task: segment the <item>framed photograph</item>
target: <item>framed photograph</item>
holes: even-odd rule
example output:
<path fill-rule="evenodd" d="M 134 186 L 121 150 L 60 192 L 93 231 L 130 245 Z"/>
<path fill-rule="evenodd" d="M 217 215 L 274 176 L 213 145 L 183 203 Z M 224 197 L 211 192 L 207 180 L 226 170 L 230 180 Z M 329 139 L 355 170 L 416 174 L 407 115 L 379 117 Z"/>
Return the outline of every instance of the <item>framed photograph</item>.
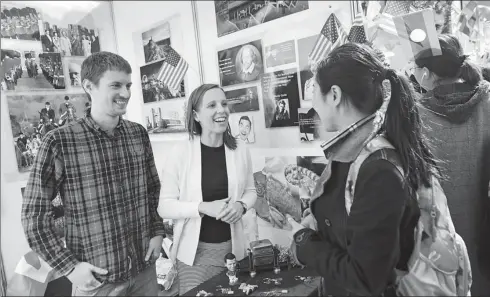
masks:
<path fill-rule="evenodd" d="M 246 143 L 255 143 L 255 134 L 254 130 L 255 126 L 253 115 L 240 113 L 241 114 L 231 114 L 229 120 L 229 124 L 231 128 L 232 134 L 235 138 L 243 140 Z"/>
<path fill-rule="evenodd" d="M 261 80 L 262 95 L 264 108 L 265 124 L 266 128 L 281 127 L 298 126 L 298 109 L 300 106 L 297 69 L 293 68 L 292 69 L 277 71 L 270 73 L 265 73 Z"/>
<path fill-rule="evenodd" d="M 225 95 L 228 101 L 229 107 L 231 113 L 244 112 L 251 111 L 255 111 L 259 110 L 259 102 L 257 90 L 256 86 L 241 89 L 237 89 L 229 91 L 225 91 Z"/>
<path fill-rule="evenodd" d="M 42 137 L 48 132 L 71 122 L 78 118 L 83 117 L 89 104 L 88 98 L 85 93 L 76 94 L 60 93 L 48 93 L 50 94 L 40 95 L 35 94 L 29 95 L 13 95 L 7 96 L 7 101 L 13 138 L 18 168 L 20 173 L 29 171 L 40 144 Z"/>
<path fill-rule="evenodd" d="M 218 36 L 219 37 L 251 27 L 255 26 L 305 10 L 309 9 L 308 1 L 304 0 L 297 0 L 293 1 L 214 1 Z"/>
<path fill-rule="evenodd" d="M 145 63 L 149 63 L 163 59 L 167 56 L 168 48 L 171 44 L 170 35 L 170 26 L 168 22 L 166 22 L 142 33 L 142 38 L 144 49 Z"/>
<path fill-rule="evenodd" d="M 226 86 L 243 83 L 254 81 L 260 79 L 260 74 L 264 73 L 262 55 L 262 47 L 260 39 L 251 42 L 220 51 L 218 53 L 218 59 L 220 79 L 221 86 Z"/>
<path fill-rule="evenodd" d="M 65 77 L 63 65 L 60 53 L 42 53 L 39 48 L 33 48 L 19 44 L 19 47 L 12 49 L 1 49 L 1 60 L 0 73 L 2 76 L 2 91 L 16 91 L 20 92 L 25 91 L 44 90 L 65 89 Z"/>
<path fill-rule="evenodd" d="M 300 132 L 300 140 L 303 142 L 307 142 L 312 141 L 319 138 L 319 130 L 321 122 L 318 116 L 313 108 L 298 108 L 298 117 Z"/>
<path fill-rule="evenodd" d="M 174 133 L 186 132 L 185 116 L 186 118 L 186 100 L 172 100 L 170 101 L 163 101 L 144 105 L 144 122 L 149 134 Z"/>
<path fill-rule="evenodd" d="M 141 83 L 143 93 L 143 99 L 144 103 L 148 103 L 170 99 L 185 97 L 185 90 L 184 81 L 181 82 L 180 86 L 180 90 L 174 96 L 169 90 L 167 86 L 161 81 L 157 79 L 158 74 L 165 60 L 164 59 L 142 67 L 140 67 Z"/>
<path fill-rule="evenodd" d="M 265 46 L 265 62 L 266 68 L 273 68 L 284 65 L 290 64 L 296 62 L 296 52 L 294 39 L 276 44 Z"/>

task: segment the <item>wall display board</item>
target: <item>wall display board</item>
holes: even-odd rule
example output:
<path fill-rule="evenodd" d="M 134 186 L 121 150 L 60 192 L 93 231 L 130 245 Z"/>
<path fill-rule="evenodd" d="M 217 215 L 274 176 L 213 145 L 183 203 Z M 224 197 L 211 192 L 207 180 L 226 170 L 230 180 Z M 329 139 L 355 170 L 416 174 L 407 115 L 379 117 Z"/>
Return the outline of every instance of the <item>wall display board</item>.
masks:
<path fill-rule="evenodd" d="M 255 26 L 302 11 L 309 9 L 308 1 L 301 0 L 297 1 L 221 1 L 214 1 L 216 19 L 217 31 L 219 37 Z"/>
<path fill-rule="evenodd" d="M 88 100 L 81 87 L 80 78 L 81 64 L 86 57 L 102 50 L 116 52 L 114 30 L 112 20 L 111 3 L 103 1 L 88 1 L 74 2 L 69 5 L 62 1 L 1 1 L 1 60 L 0 69 L 2 96 L 2 124 L 12 129 L 1 129 L 6 141 L 13 143 L 10 148 L 2 147 L 2 155 L 9 156 L 3 165 L 10 164 L 6 180 L 11 181 L 27 179 L 30 166 L 37 150 L 36 143 L 50 129 L 64 125 L 76 118 L 83 117 Z"/>

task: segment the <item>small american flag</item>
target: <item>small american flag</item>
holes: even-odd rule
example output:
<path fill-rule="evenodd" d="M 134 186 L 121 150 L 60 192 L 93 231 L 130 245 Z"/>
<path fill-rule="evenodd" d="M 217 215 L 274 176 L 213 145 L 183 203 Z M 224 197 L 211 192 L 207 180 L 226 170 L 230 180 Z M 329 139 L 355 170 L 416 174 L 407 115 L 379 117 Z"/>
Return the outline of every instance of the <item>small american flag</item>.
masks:
<path fill-rule="evenodd" d="M 327 56 L 328 53 L 338 46 L 344 44 L 347 40 L 347 35 L 340 22 L 333 12 L 329 17 L 324 25 L 320 34 L 309 56 L 311 63 L 315 64 Z"/>
<path fill-rule="evenodd" d="M 410 12 L 411 1 L 395 1 L 391 0 L 386 2 L 386 5 L 383 11 L 383 13 L 385 13 L 393 16 L 397 16 L 407 14 Z"/>
<path fill-rule="evenodd" d="M 365 24 L 364 20 L 364 16 L 362 12 L 358 12 L 356 16 L 352 25 L 348 36 L 348 40 L 351 42 L 360 43 L 365 43 L 367 42 L 365 26 L 363 25 Z"/>
<path fill-rule="evenodd" d="M 184 77 L 188 69 L 188 64 L 174 49 L 170 47 L 168 51 L 167 56 L 162 65 L 157 75 L 157 79 L 163 82 L 168 87 L 170 92 L 175 96 L 175 95 L 180 88 L 180 84 Z"/>

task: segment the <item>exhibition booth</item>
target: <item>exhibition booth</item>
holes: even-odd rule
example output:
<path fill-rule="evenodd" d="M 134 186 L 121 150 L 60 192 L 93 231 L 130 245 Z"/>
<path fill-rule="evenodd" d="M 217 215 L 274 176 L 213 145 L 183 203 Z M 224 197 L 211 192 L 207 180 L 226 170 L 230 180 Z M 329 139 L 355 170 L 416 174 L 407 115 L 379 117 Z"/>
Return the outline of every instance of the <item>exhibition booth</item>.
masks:
<path fill-rule="evenodd" d="M 100 51 L 114 52 L 128 60 L 132 68 L 132 89 L 125 119 L 144 125 L 149 134 L 158 171 L 165 167 L 167 152 L 180 142 L 189 140 L 185 125 L 186 101 L 193 90 L 203 83 L 215 83 L 222 87 L 230 104 L 230 126 L 233 135 L 245 141 L 250 151 L 258 197 L 254 208 L 246 214 L 246 227 L 249 242 L 267 238 L 282 251 L 288 249 L 292 239 L 289 231 L 274 226 L 274 212 L 294 214 L 304 208 L 313 190 L 310 186 L 320 175 L 327 163 L 319 141 L 331 138 L 335 134 L 315 130 L 315 120 L 309 112 L 312 108 L 311 53 L 316 46 L 326 22 L 333 24 L 338 35 L 350 35 L 352 26 L 363 28 L 366 42 L 381 52 L 387 65 L 404 72 L 410 59 L 393 21 L 381 18 L 386 1 L 299 1 L 2 1 L 2 49 L 1 134 L 1 252 L 4 278 L 7 282 L 19 272 L 18 263 L 30 251 L 21 223 L 22 196 L 36 152 L 37 137 L 84 115 L 90 104 L 80 82 L 81 63 L 87 56 Z M 479 0 L 476 21 L 467 33 L 461 30 L 460 16 L 470 1 L 398 1 L 412 3 L 406 7 L 397 7 L 412 12 L 428 9 L 433 13 L 432 21 L 439 31 L 453 32 L 459 37 L 471 59 L 478 61 L 488 58 L 490 47 L 490 7 Z M 166 65 L 172 48 L 185 65 L 181 79 L 172 87 L 161 81 L 160 70 Z M 316 280 L 313 272 L 282 275 L 305 286 L 291 290 L 288 294 L 310 294 Z M 62 206 L 58 197 L 53 203 L 61 212 L 55 221 L 63 225 Z M 310 183 L 295 179 L 294 171 L 310 177 Z M 173 295 L 172 287 L 161 295 Z M 159 275 L 162 286 L 166 275 Z M 213 282 L 212 289 L 221 284 Z M 272 273 L 268 282 L 274 282 Z"/>

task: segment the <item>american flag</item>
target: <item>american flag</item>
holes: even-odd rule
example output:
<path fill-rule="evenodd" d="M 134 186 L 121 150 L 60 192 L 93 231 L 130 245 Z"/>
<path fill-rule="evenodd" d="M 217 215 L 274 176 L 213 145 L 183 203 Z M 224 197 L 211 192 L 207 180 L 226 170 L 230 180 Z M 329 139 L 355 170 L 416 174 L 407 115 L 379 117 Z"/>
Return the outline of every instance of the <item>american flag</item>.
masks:
<path fill-rule="evenodd" d="M 329 17 L 324 25 L 320 34 L 309 56 L 310 61 L 315 64 L 327 56 L 328 53 L 338 46 L 344 44 L 347 40 L 347 35 L 340 22 L 333 12 Z"/>
<path fill-rule="evenodd" d="M 367 42 L 365 26 L 363 25 L 365 24 L 364 20 L 364 16 L 362 12 L 358 12 L 356 16 L 352 25 L 348 36 L 348 40 L 351 42 L 360 43 L 365 43 Z"/>
<path fill-rule="evenodd" d="M 168 51 L 167 56 L 162 65 L 158 73 L 157 79 L 163 82 L 169 89 L 174 96 L 180 88 L 180 84 L 184 77 L 188 69 L 188 64 L 174 49 L 170 47 Z"/>
<path fill-rule="evenodd" d="M 405 14 L 408 14 L 410 11 L 411 1 L 395 1 L 391 0 L 386 2 L 386 5 L 383 11 L 383 13 L 385 13 L 393 16 L 397 16 Z"/>

